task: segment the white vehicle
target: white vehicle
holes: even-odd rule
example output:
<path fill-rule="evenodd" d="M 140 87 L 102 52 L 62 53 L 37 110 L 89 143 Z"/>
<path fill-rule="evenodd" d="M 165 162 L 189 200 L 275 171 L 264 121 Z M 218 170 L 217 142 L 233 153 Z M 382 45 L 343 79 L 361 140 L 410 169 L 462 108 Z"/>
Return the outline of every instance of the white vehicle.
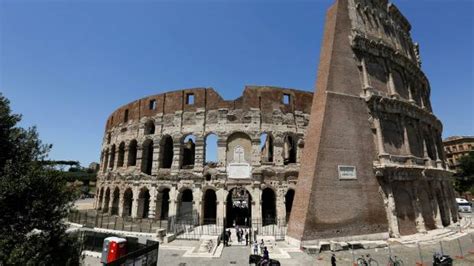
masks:
<path fill-rule="evenodd" d="M 471 204 L 472 206 L 472 204 L 465 199 L 461 198 L 456 198 L 456 200 L 458 207 L 458 211 L 461 212 L 471 212 L 472 210 Z"/>

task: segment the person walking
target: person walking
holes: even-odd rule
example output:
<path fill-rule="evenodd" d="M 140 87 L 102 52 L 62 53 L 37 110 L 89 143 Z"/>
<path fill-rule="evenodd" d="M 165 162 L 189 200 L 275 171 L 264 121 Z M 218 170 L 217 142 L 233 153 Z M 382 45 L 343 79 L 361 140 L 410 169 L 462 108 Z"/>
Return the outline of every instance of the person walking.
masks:
<path fill-rule="evenodd" d="M 262 240 L 261 238 L 260 247 L 260 252 L 263 256 L 264 246 L 265 248 L 264 242 L 263 238 Z"/>
<path fill-rule="evenodd" d="M 247 229 L 245 232 L 245 236 L 246 246 L 248 246 L 249 242 L 249 234 Z"/>
<path fill-rule="evenodd" d="M 334 252 L 331 257 L 331 266 L 336 266 L 336 258 Z"/>
<path fill-rule="evenodd" d="M 254 241 L 253 246 L 253 253 L 254 255 L 258 255 L 258 242 L 256 241 Z"/>

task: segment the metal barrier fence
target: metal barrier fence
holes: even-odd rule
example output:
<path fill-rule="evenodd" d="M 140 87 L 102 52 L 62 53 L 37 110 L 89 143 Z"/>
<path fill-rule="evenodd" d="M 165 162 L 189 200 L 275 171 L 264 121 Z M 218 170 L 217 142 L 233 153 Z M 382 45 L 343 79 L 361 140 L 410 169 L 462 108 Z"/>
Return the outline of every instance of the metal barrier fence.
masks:
<path fill-rule="evenodd" d="M 137 232 L 152 233 L 156 233 L 158 229 L 168 228 L 168 220 L 160 220 L 140 218 L 135 218 L 114 216 L 104 213 L 99 213 L 96 211 L 72 211 L 68 217 L 68 221 L 80 224 L 86 227 L 95 227 L 114 230 L 128 231 Z"/>
<path fill-rule="evenodd" d="M 198 213 L 194 211 L 194 213 L 187 214 L 182 216 L 170 216 L 168 219 L 168 223 L 167 232 L 170 233 L 175 234 L 177 239 L 195 240 L 199 240 L 202 235 L 221 236 L 224 229 L 224 219 L 201 219 Z"/>
<path fill-rule="evenodd" d="M 287 223 L 286 219 L 276 219 L 271 218 L 273 219 L 252 219 L 252 229 L 257 231 L 257 234 L 263 236 L 271 236 L 275 237 L 275 240 L 284 240 L 287 232 Z"/>

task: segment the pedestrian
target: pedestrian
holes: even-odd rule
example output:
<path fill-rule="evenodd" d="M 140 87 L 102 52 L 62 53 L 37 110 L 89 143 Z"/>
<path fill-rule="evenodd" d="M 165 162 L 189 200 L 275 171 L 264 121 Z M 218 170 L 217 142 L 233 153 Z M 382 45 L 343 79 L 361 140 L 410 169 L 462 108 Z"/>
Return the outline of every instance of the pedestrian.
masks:
<path fill-rule="evenodd" d="M 228 246 L 228 234 L 226 230 L 223 235 L 224 239 L 224 245 L 227 246 Z"/>
<path fill-rule="evenodd" d="M 331 257 L 331 266 L 336 266 L 336 258 L 334 252 Z"/>
<path fill-rule="evenodd" d="M 263 254 L 263 259 L 265 262 L 269 262 L 269 253 L 267 247 L 264 247 Z"/>
<path fill-rule="evenodd" d="M 246 246 L 248 246 L 249 242 L 249 234 L 247 229 L 245 232 L 245 236 Z"/>
<path fill-rule="evenodd" d="M 239 231 L 237 228 L 236 233 L 238 242 L 240 243 L 241 239 L 240 229 Z"/>
<path fill-rule="evenodd" d="M 265 244 L 264 246 L 264 241 L 265 240 L 261 239 L 260 246 L 260 251 L 262 255 L 264 250 Z"/>
<path fill-rule="evenodd" d="M 258 242 L 256 241 L 254 241 L 253 247 L 253 251 L 254 255 L 258 255 Z"/>
<path fill-rule="evenodd" d="M 228 240 L 228 244 L 229 242 L 233 242 L 231 240 L 231 233 L 230 229 L 227 229 Z"/>

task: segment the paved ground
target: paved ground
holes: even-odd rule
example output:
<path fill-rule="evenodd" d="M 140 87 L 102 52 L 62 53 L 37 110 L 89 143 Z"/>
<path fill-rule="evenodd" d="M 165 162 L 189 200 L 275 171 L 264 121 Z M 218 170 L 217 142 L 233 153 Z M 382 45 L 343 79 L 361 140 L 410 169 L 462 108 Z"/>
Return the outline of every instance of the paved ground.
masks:
<path fill-rule="evenodd" d="M 74 205 L 76 209 L 81 210 L 93 209 L 94 199 L 95 198 L 88 198 L 86 199 L 80 199 L 76 201 Z"/>

